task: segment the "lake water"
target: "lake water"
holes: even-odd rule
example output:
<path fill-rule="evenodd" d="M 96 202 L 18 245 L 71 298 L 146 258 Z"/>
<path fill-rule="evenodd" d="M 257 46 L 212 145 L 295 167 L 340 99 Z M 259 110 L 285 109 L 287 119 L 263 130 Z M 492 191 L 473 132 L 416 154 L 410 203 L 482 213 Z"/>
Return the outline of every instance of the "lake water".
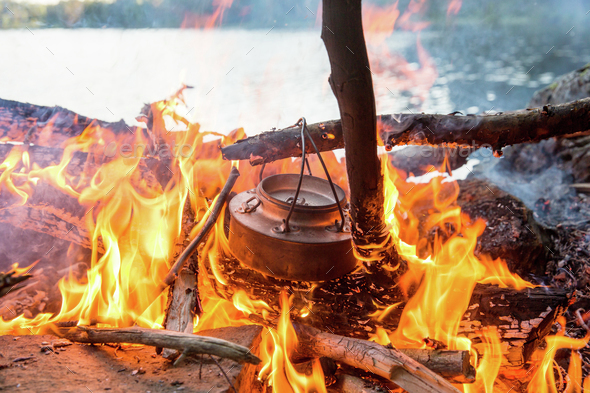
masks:
<path fill-rule="evenodd" d="M 186 93 L 188 119 L 200 122 L 206 130 L 225 132 L 242 125 L 248 134 L 292 124 L 303 115 L 311 122 L 338 118 L 338 107 L 328 84 L 329 62 L 318 30 L 191 30 L 43 29 L 0 31 L 0 97 L 43 105 L 59 105 L 84 115 L 112 121 L 123 119 L 132 124 L 143 104 L 164 98 L 178 89 L 183 82 L 195 87 Z M 554 76 L 575 69 L 590 61 L 589 44 L 571 31 L 539 34 L 539 29 L 529 30 L 517 26 L 513 29 L 498 31 L 456 27 L 437 32 L 421 32 L 420 39 L 424 52 L 417 50 L 417 33 L 396 32 L 380 44 L 369 37 L 369 50 L 379 113 L 418 111 L 445 113 L 456 111 L 476 113 L 524 108 L 535 90 L 551 82 Z"/>

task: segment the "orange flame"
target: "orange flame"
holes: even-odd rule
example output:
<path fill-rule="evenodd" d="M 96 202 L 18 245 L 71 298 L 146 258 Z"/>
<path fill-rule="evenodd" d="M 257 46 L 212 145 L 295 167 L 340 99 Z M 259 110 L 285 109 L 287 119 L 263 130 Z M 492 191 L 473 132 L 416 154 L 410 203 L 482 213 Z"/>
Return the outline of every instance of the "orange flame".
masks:
<path fill-rule="evenodd" d="M 263 333 L 261 357 L 264 364 L 259 374 L 259 379 L 267 382 L 269 386 L 272 386 L 273 392 L 312 393 L 325 393 L 326 391 L 323 372 L 318 359 L 313 360 L 313 371 L 311 377 L 305 374 L 297 371 L 290 359 L 290 357 L 297 347 L 298 339 L 290 319 L 290 311 L 291 301 L 284 290 L 280 297 L 281 310 L 281 314 L 278 325 L 276 330 L 269 328 L 267 332 Z"/>
<path fill-rule="evenodd" d="M 400 255 L 408 261 L 408 271 L 400 280 L 400 286 L 408 292 L 411 287 L 419 287 L 405 306 L 397 329 L 389 334 L 380 328 L 372 339 L 383 344 L 391 343 L 397 347 L 425 347 L 424 339 L 429 338 L 441 341 L 451 349 L 471 350 L 471 340 L 458 335 L 460 322 L 469 305 L 469 301 L 476 283 L 482 282 L 521 289 L 534 286 L 508 271 L 505 262 L 485 256 L 476 257 L 474 253 L 478 238 L 486 227 L 482 219 L 472 222 L 454 203 L 458 194 L 458 188 L 455 182 L 443 182 L 443 177 L 436 177 L 427 184 L 406 183 L 395 169 L 391 167 L 388 161 L 384 161 L 383 170 L 385 174 L 386 220 L 390 225 L 392 237 Z M 494 331 L 484 333 L 487 354 L 478 368 L 478 389 L 471 387 L 471 392 L 480 391 L 492 392 L 494 380 L 499 370 L 500 343 Z M 427 232 L 437 227 L 441 230 L 435 234 L 432 245 L 422 236 L 420 230 L 421 225 Z M 379 320 L 389 312 L 389 308 L 373 315 Z M 427 211 L 427 218 L 421 221 L 419 214 Z"/>
<path fill-rule="evenodd" d="M 363 23 L 368 49 L 372 72 L 376 77 L 375 83 L 377 87 L 383 84 L 400 91 L 409 91 L 422 102 L 426 100 L 430 89 L 438 77 L 438 73 L 433 60 L 421 44 L 419 35 L 417 35 L 417 49 L 420 68 L 416 69 L 400 54 L 392 53 L 384 41 L 392 35 L 397 22 L 398 26 L 403 29 L 418 32 L 428 26 L 429 22 L 414 21 L 413 16 L 423 14 L 426 8 L 426 0 L 412 0 L 402 15 L 398 9 L 398 1 L 389 6 L 383 7 L 375 5 L 363 5 Z"/>
<path fill-rule="evenodd" d="M 556 335 L 547 337 L 546 342 L 547 347 L 545 351 L 542 351 L 542 359 L 529 384 L 527 390 L 530 393 L 558 393 L 553 366 L 555 362 L 554 358 L 557 351 L 562 348 L 568 348 L 572 350 L 570 361 L 570 365 L 568 371 L 566 392 L 582 392 L 582 368 L 580 355 L 577 351 L 583 348 L 587 345 L 590 338 L 590 332 L 582 339 L 576 339 L 565 336 L 565 318 L 561 317 L 558 322 L 563 327 Z M 584 392 L 590 382 L 587 377 L 584 383 Z M 563 380 L 561 380 L 559 385 L 563 385 Z M 560 380 L 562 378 L 560 372 Z"/>
<path fill-rule="evenodd" d="M 462 4 L 462 0 L 451 0 L 449 3 L 447 10 L 447 17 L 458 14 L 461 8 Z"/>
<path fill-rule="evenodd" d="M 213 3 L 215 10 L 212 14 L 200 14 L 189 12 L 185 12 L 184 18 L 181 24 L 181 28 L 210 29 L 221 26 L 224 14 L 226 9 L 231 8 L 233 0 L 214 0 Z"/>
<path fill-rule="evenodd" d="M 158 290 L 174 256 L 181 227 L 183 208 L 188 198 L 199 222 L 193 230 L 191 236 L 199 232 L 209 214 L 209 209 L 233 164 L 222 159 L 217 144 L 204 142 L 204 137 L 217 134 L 201 131 L 199 126 L 178 115 L 175 109 L 183 103 L 182 89 L 170 99 L 152 104 L 153 125 L 151 138 L 140 132 L 122 136 L 93 123 L 79 136 L 63 142 L 64 152 L 60 163 L 43 168 L 32 162 L 25 145 L 15 145 L 0 166 L 0 193 L 9 194 L 16 205 L 25 204 L 39 182 L 44 182 L 74 198 L 86 209 L 85 220 L 92 237 L 92 261 L 85 280 L 77 281 L 72 276 L 61 280 L 59 284 L 63 299 L 61 310 L 57 315 L 40 314 L 30 320 L 20 316 L 10 321 L 0 320 L 0 330 L 9 333 L 39 333 L 47 323 L 62 321 L 97 322 L 111 326 L 137 325 L 161 328 L 167 296 Z M 468 306 L 473 289 L 478 282 L 520 288 L 534 286 L 510 272 L 503 261 L 473 254 L 478 239 L 485 227 L 484 220 L 471 220 L 456 204 L 459 189 L 456 183 L 438 176 L 425 185 L 408 182 L 405 175 L 383 159 L 386 221 L 398 253 L 408 262 L 408 270 L 398 284 L 411 296 L 406 304 L 397 330 L 388 333 L 380 327 L 373 339 L 383 344 L 390 343 L 398 347 L 423 347 L 425 337 L 441 341 L 453 349 L 471 350 L 471 342 L 458 334 L 461 320 Z M 214 288 L 227 285 L 221 262 L 224 255 L 231 255 L 222 220 L 218 220 L 213 231 L 199 252 L 213 275 L 199 274 L 199 288 L 205 312 L 194 328 L 198 330 L 253 323 L 248 317 L 252 314 L 266 318 L 272 310 L 266 302 L 250 298 L 245 291 L 236 290 L 230 300 L 221 299 Z M 277 328 L 264 333 L 261 356 L 266 364 L 258 375 L 278 392 L 326 391 L 321 367 L 316 359 L 311 376 L 300 372 L 290 359 L 297 344 L 297 338 L 290 320 L 290 300 L 284 292 L 280 298 L 281 314 Z M 489 329 L 482 332 L 485 348 L 475 385 L 464 388 L 466 392 L 491 392 L 499 368 L 501 351 L 496 331 Z M 192 153 L 187 155 L 178 154 L 167 161 L 170 179 L 163 189 L 157 184 L 147 184 L 142 175 L 145 157 L 164 153 L 165 146 L 179 143 Z M 537 389 L 553 386 L 551 366 L 554 352 L 549 351 L 530 385 Z M 324 159 L 335 182 L 346 188 L 345 166 L 331 153 L 324 153 Z M 78 152 L 88 153 L 90 169 L 78 176 L 68 173 L 68 164 Z M 235 190 L 250 189 L 257 183 L 258 169 L 245 166 Z M 300 159 L 268 164 L 265 175 L 297 171 Z M 547 340 L 556 345 L 581 347 L 582 342 L 559 336 Z M 581 385 L 579 359 L 574 356 L 571 363 L 570 378 Z M 371 315 L 379 322 L 383 321 L 398 304 L 391 304 Z M 224 144 L 245 136 L 242 129 L 222 138 Z M 323 173 L 317 159 L 309 158 L 313 173 Z M 184 131 L 170 132 L 170 122 L 184 125 Z M 131 149 L 119 149 L 125 143 L 130 144 Z M 435 233 L 432 238 L 426 238 L 425 232 Z M 110 154 L 111 146 L 120 154 Z"/>

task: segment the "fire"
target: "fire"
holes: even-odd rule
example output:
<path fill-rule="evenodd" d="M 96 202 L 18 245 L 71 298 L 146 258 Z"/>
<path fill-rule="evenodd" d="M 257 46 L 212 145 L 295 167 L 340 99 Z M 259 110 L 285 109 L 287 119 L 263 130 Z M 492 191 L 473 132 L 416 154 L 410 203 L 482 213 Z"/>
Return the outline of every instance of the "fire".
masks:
<path fill-rule="evenodd" d="M 447 17 L 458 14 L 461 8 L 462 4 L 462 0 L 451 0 L 449 3 L 447 10 Z"/>
<path fill-rule="evenodd" d="M 111 326 L 143 326 L 157 328 L 162 326 L 167 294 L 158 289 L 173 260 L 185 202 L 189 200 L 199 222 L 193 230 L 192 236 L 199 232 L 233 163 L 222 160 L 216 142 L 205 142 L 205 137 L 218 134 L 206 132 L 176 113 L 175 108 L 183 103 L 181 90 L 169 100 L 151 104 L 153 137 L 148 137 L 139 128 L 124 137 L 93 124 L 80 135 L 65 141 L 62 162 L 42 169 L 30 160 L 26 145 L 15 145 L 1 166 L 0 181 L 2 196 L 16 204 L 25 204 L 40 183 L 46 183 L 75 199 L 86 209 L 85 220 L 92 237 L 92 258 L 85 280 L 77 281 L 73 276 L 62 279 L 59 284 L 63 299 L 61 310 L 55 315 L 44 313 L 29 319 L 19 316 L 9 321 L 0 321 L 0 330 L 13 334 L 41 333 L 50 323 L 64 321 Z M 470 341 L 458 334 L 460 322 L 476 282 L 523 288 L 533 286 L 510 272 L 503 261 L 473 254 L 479 237 L 485 228 L 484 220 L 471 220 L 455 203 L 460 190 L 455 182 L 437 175 L 427 184 L 408 183 L 406 174 L 393 168 L 383 156 L 386 221 L 398 253 L 408 262 L 408 270 L 398 283 L 409 296 L 397 329 L 390 333 L 380 328 L 373 339 L 383 344 L 391 343 L 397 347 L 425 347 L 424 338 L 441 341 L 452 349 L 472 350 Z M 204 314 L 194 325 L 196 331 L 231 325 L 253 324 L 256 319 L 267 320 L 273 309 L 264 301 L 250 298 L 246 292 L 237 290 L 228 301 L 220 297 L 214 288 L 226 285 L 220 258 L 230 254 L 223 221 L 219 219 L 208 239 L 199 251 L 202 263 L 208 263 L 213 276 L 199 274 L 199 286 Z M 277 327 L 264 332 L 260 351 L 265 365 L 258 375 L 277 392 L 325 392 L 324 376 L 318 361 L 314 361 L 310 375 L 300 372 L 291 359 L 297 345 L 297 335 L 290 321 L 291 299 L 284 292 L 280 298 L 281 312 Z M 499 339 L 494 329 L 484 329 L 480 335 L 486 345 L 477 368 L 478 378 L 475 385 L 463 387 L 466 392 L 491 392 L 499 369 L 501 354 Z M 557 347 L 581 348 L 587 341 L 557 336 L 548 338 L 549 349 L 530 386 L 553 392 L 552 359 Z M 170 171 L 168 183 L 163 187 L 146 182 L 141 174 L 145 169 L 144 158 L 158 154 Z M 94 157 L 95 167 L 79 176 L 68 173 L 68 163 L 79 152 Z M 346 188 L 346 169 L 333 154 L 323 154 L 334 181 Z M 235 189 L 253 188 L 258 182 L 259 169 L 245 166 Z M 265 175 L 297 171 L 300 159 L 267 165 Z M 574 353 L 570 368 L 570 379 L 581 384 L 580 362 Z M 400 304 L 392 304 L 372 314 L 378 323 Z M 239 128 L 222 140 L 228 144 L 245 135 Z M 193 154 L 165 156 L 163 151 L 173 145 L 177 153 L 185 149 Z M 313 173 L 321 173 L 320 163 L 312 157 L 310 163 Z M 126 142 L 132 147 L 111 155 L 111 147 L 117 148 Z M 182 125 L 184 131 L 170 131 L 170 122 Z M 424 232 L 435 233 L 427 240 Z"/>
<path fill-rule="evenodd" d="M 571 349 L 571 354 L 570 363 L 567 375 L 567 388 L 563 391 L 570 392 L 579 392 L 586 391 L 590 386 L 590 380 L 588 376 L 582 385 L 582 367 L 580 354 L 577 351 L 583 348 L 587 345 L 590 338 L 590 333 L 589 331 L 583 339 L 576 339 L 565 336 L 565 318 L 561 317 L 559 321 L 561 329 L 557 334 L 546 338 L 546 350 L 542 351 L 540 364 L 532 367 L 536 369 L 528 386 L 528 393 L 557 393 L 557 382 L 555 378 L 554 367 L 555 362 L 554 358 L 556 353 L 559 349 L 566 348 Z M 564 385 L 563 376 L 558 368 L 557 370 L 560 377 L 559 385 Z"/>
<path fill-rule="evenodd" d="M 481 220 L 473 221 L 454 204 L 459 190 L 455 182 L 443 182 L 443 177 L 435 177 L 427 184 L 416 184 L 404 182 L 401 173 L 390 166 L 389 162 L 384 160 L 385 185 L 387 221 L 391 227 L 391 233 L 400 255 L 408 261 L 408 272 L 400 279 L 400 284 L 408 293 L 412 287 L 418 287 L 405 306 L 397 329 L 389 334 L 380 328 L 373 339 L 385 345 L 390 343 L 399 348 L 416 347 L 425 347 L 424 338 L 441 341 L 451 349 L 471 350 L 471 340 L 458 335 L 460 322 L 468 306 L 475 284 L 479 282 L 519 288 L 534 287 L 530 283 L 511 273 L 503 261 L 484 256 L 476 257 L 474 253 L 478 238 L 485 228 L 485 222 Z M 497 332 L 484 332 L 483 338 L 486 343 L 486 352 L 478 369 L 478 388 L 465 386 L 466 391 L 493 392 L 493 382 L 498 373 L 501 354 Z M 422 223 L 425 232 L 438 228 L 431 245 L 420 233 L 421 220 L 419 215 L 425 212 L 429 213 Z M 374 316 L 379 320 L 390 310 L 386 309 Z"/>
<path fill-rule="evenodd" d="M 273 388 L 273 392 L 306 393 L 323 393 L 327 392 L 325 385 L 323 372 L 318 358 L 313 360 L 311 376 L 298 371 L 290 359 L 297 346 L 298 341 L 296 333 L 290 319 L 290 309 L 291 303 L 286 291 L 283 291 L 280 298 L 281 313 L 276 330 L 271 328 L 263 334 L 261 357 L 264 363 L 258 378 L 266 382 Z"/>
<path fill-rule="evenodd" d="M 209 29 L 221 26 L 225 10 L 232 6 L 233 0 L 214 0 L 212 5 L 216 8 L 212 14 L 199 14 L 186 11 L 184 17 L 181 28 Z"/>
<path fill-rule="evenodd" d="M 427 6 L 425 0 L 412 0 L 404 12 L 400 13 L 397 1 L 391 5 L 383 7 L 367 4 L 363 4 L 363 24 L 375 86 L 378 95 L 380 85 L 400 91 L 409 91 L 423 103 L 426 99 L 428 94 L 438 75 L 434 61 L 421 44 L 419 34 L 417 34 L 416 42 L 420 69 L 415 69 L 402 55 L 391 52 L 385 41 L 393 32 L 396 25 L 400 28 L 418 33 L 429 25 L 429 22 L 414 21 L 415 15 L 423 14 Z"/>

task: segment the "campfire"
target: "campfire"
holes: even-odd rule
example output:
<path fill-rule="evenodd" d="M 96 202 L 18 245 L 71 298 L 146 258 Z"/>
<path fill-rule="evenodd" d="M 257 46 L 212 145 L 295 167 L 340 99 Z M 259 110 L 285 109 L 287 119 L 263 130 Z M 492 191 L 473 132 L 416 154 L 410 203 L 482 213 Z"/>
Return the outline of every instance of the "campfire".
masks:
<path fill-rule="evenodd" d="M 330 84 L 339 104 L 341 119 L 310 124 L 302 117 L 286 128 L 247 137 L 242 128 L 225 135 L 203 130 L 185 116 L 184 86 L 172 97 L 145 106 L 138 117 L 142 127 L 84 117 L 66 109 L 0 100 L 0 221 L 10 235 L 3 241 L 24 252 L 15 253 L 0 276 L 1 329 L 0 374 L 13 387 L 20 387 L 19 373 L 40 366 L 91 390 L 91 377 L 82 382 L 85 367 L 103 384 L 112 381 L 124 392 L 127 382 L 151 390 L 294 392 L 406 391 L 411 392 L 579 392 L 590 387 L 582 353 L 590 337 L 582 290 L 564 284 L 577 278 L 561 265 L 549 277 L 552 250 L 547 239 L 558 236 L 537 223 L 521 201 L 478 177 L 459 180 L 452 173 L 466 162 L 450 155 L 461 149 L 489 148 L 498 156 L 507 146 L 581 134 L 590 130 L 590 98 L 507 113 L 472 116 L 409 113 L 376 115 L 375 99 L 362 25 L 361 2 L 323 2 L 322 36 L 331 64 Z M 393 147 L 404 145 L 443 153 L 445 159 L 417 164 L 397 159 Z M 448 12 L 457 13 L 461 2 L 453 1 Z M 345 148 L 342 160 L 332 150 Z M 387 15 L 400 16 L 394 6 Z"/>

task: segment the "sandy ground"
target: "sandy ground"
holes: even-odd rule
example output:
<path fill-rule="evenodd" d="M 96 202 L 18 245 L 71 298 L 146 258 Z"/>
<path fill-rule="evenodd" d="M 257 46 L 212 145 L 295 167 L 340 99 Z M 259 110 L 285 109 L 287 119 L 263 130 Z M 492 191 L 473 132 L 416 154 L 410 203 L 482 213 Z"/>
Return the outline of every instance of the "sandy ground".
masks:
<path fill-rule="evenodd" d="M 192 392 L 215 393 L 232 391 L 228 383 L 218 367 L 210 358 L 204 357 L 202 366 L 198 360 L 189 360 L 177 366 L 173 366 L 171 362 L 155 354 L 155 349 L 151 347 L 131 346 L 117 349 L 113 346 L 99 345 L 74 344 L 53 350 L 43 351 L 42 347 L 64 341 L 52 336 L 0 336 L 0 391 L 45 392 L 171 392 Z M 260 332 L 260 326 L 248 326 L 239 331 L 234 328 L 224 328 L 227 339 L 245 346 L 257 345 L 256 341 Z M 246 372 L 245 367 L 233 361 L 225 359 L 220 361 L 221 366 L 232 381 L 238 388 Z M 252 387 L 246 391 L 256 390 Z"/>

